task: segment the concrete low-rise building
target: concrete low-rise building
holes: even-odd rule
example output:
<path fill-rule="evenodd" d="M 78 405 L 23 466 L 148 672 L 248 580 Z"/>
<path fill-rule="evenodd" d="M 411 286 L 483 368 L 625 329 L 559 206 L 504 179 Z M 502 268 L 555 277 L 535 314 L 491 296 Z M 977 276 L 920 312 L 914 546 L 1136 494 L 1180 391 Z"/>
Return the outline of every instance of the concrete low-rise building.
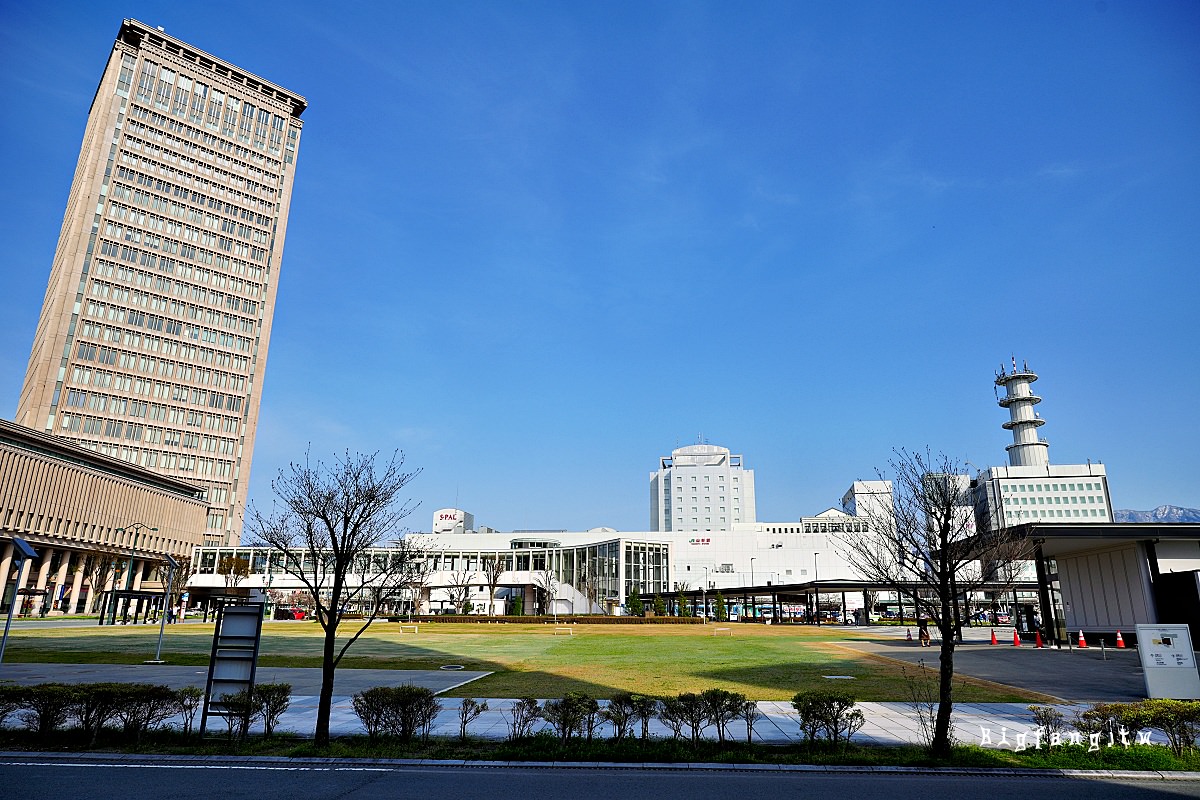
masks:
<path fill-rule="evenodd" d="M 24 599 L 22 611 L 35 614 L 92 613 L 101 594 L 118 587 L 133 590 L 159 588 L 156 573 L 168 554 L 183 562 L 204 537 L 207 507 L 200 487 L 89 450 L 62 439 L 0 419 L 0 610 L 6 610 L 16 597 Z M 27 564 L 18 576 L 13 574 L 13 537 L 27 540 L 39 554 L 39 560 Z"/>

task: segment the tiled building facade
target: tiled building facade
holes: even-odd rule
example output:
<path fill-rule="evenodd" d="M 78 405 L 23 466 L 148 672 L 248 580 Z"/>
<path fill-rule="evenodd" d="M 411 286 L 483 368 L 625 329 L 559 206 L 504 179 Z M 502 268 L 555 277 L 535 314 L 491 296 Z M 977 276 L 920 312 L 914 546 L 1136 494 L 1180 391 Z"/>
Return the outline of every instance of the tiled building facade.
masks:
<path fill-rule="evenodd" d="M 306 99 L 137 21 L 124 20 L 91 106 L 16 417 L 18 423 L 151 471 L 199 485 L 205 502 L 204 541 L 215 544 L 237 543 L 240 532 L 300 135 Z"/>

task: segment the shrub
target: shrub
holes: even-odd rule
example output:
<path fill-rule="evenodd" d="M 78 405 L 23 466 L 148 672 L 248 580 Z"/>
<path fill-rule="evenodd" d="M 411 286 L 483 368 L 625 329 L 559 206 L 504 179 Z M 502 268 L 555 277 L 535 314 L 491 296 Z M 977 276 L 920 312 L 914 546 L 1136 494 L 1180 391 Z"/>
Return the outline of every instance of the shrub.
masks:
<path fill-rule="evenodd" d="M 530 697 L 524 697 L 514 702 L 509 711 L 509 740 L 513 741 L 524 738 L 529 736 L 535 723 L 539 717 L 539 707 L 537 701 Z"/>
<path fill-rule="evenodd" d="M 756 702 L 751 700 L 745 700 L 738 711 L 737 718 L 741 719 L 746 723 L 747 735 L 747 744 L 753 744 L 754 723 L 762 716 Z"/>
<path fill-rule="evenodd" d="M 1081 712 L 1077 711 L 1072 722 L 1072 726 L 1083 735 L 1100 734 L 1104 737 L 1115 736 L 1121 724 L 1121 717 L 1125 704 L 1117 703 L 1095 703 L 1088 709 Z"/>
<path fill-rule="evenodd" d="M 642 616 L 644 613 L 644 605 L 636 589 L 630 595 L 626 604 L 627 613 L 632 616 Z"/>
<path fill-rule="evenodd" d="M 727 605 L 725 599 L 721 593 L 717 592 L 714 604 L 714 615 L 717 622 L 724 622 L 728 620 Z"/>
<path fill-rule="evenodd" d="M 1028 709 L 1032 714 L 1037 727 L 1044 729 L 1047 734 L 1054 733 L 1061 733 L 1065 726 L 1065 719 L 1062 712 L 1051 706 L 1029 705 Z"/>
<path fill-rule="evenodd" d="M 463 698 L 461 702 L 459 713 L 460 729 L 460 740 L 465 741 L 467 737 L 468 724 L 489 709 L 486 699 L 481 703 L 471 698 Z"/>
<path fill-rule="evenodd" d="M 819 740 L 824 727 L 824 700 L 823 693 L 818 691 L 797 693 L 791 702 L 798 715 L 800 731 L 805 741 L 811 744 Z"/>
<path fill-rule="evenodd" d="M 602 720 L 612 725 L 614 741 L 619 742 L 631 735 L 636 716 L 635 708 L 632 694 L 625 692 L 619 692 L 612 697 L 600 714 Z"/>
<path fill-rule="evenodd" d="M 727 737 L 728 725 L 739 716 L 746 699 L 743 694 L 731 692 L 723 689 L 714 688 L 701 692 L 701 698 L 704 704 L 709 721 L 716 726 L 718 734 L 718 741 L 723 744 Z"/>
<path fill-rule="evenodd" d="M 670 710 L 669 715 L 673 721 L 669 723 L 678 738 L 682 732 L 674 726 L 681 723 L 688 728 L 690 739 L 693 745 L 697 745 L 702 737 L 703 732 L 711 723 L 708 706 L 703 696 L 695 693 L 685 692 L 678 695 L 672 699 L 663 699 L 664 711 L 670 702 Z"/>
<path fill-rule="evenodd" d="M 850 693 L 815 690 L 799 693 L 793 697 L 792 704 L 798 713 L 801 731 L 810 745 L 823 738 L 835 745 L 849 742 L 851 738 L 866 722 L 861 710 L 854 708 L 856 701 Z"/>
<path fill-rule="evenodd" d="M 253 696 L 256 706 L 256 713 L 263 721 L 265 737 L 271 737 L 280 717 L 285 713 L 290 704 L 292 686 L 288 683 L 264 683 L 253 686 Z"/>
<path fill-rule="evenodd" d="M 203 703 L 205 693 L 200 688 L 193 686 L 186 686 L 176 691 L 176 704 L 183 722 L 183 735 L 188 738 L 192 734 L 196 715 Z"/>
<path fill-rule="evenodd" d="M 666 605 L 664 599 L 659 594 L 655 594 L 653 601 L 653 608 L 656 616 L 661 617 L 666 615 Z"/>
<path fill-rule="evenodd" d="M 0 728 L 3 728 L 7 717 L 9 716 L 21 706 L 23 687 L 9 684 L 0 685 Z"/>
<path fill-rule="evenodd" d="M 519 595 L 512 598 L 511 605 L 511 616 L 522 616 L 524 613 L 524 597 Z"/>
<path fill-rule="evenodd" d="M 390 687 L 374 687 L 352 695 L 352 706 L 367 732 L 370 743 L 375 743 L 385 733 L 389 707 Z"/>
<path fill-rule="evenodd" d="M 40 736 L 48 735 L 62 728 L 68 719 L 77 695 L 75 687 L 56 683 L 45 683 L 22 688 L 18 695 L 20 699 L 20 710 L 17 717 L 30 729 L 34 731 Z"/>
<path fill-rule="evenodd" d="M 163 723 L 178 712 L 177 695 L 175 691 L 164 685 L 142 684 L 126 684 L 121 698 L 115 711 L 115 716 L 121 720 L 126 735 L 133 737 L 135 743 L 139 741 L 144 732 Z"/>
<path fill-rule="evenodd" d="M 686 718 L 681 704 L 678 698 L 667 697 L 662 699 L 658 709 L 658 719 L 671 730 L 673 739 L 681 739 L 683 730 L 686 724 Z"/>
<path fill-rule="evenodd" d="M 645 742 L 649 737 L 649 722 L 658 714 L 660 704 L 658 699 L 647 695 L 634 694 L 630 696 L 634 716 L 641 724 L 641 739 Z"/>
<path fill-rule="evenodd" d="M 1177 757 L 1194 748 L 1200 731 L 1200 702 L 1163 699 L 1144 700 L 1140 705 L 1145 715 L 1144 718 L 1149 727 L 1159 728 L 1165 734 L 1171 749 Z"/>
<path fill-rule="evenodd" d="M 562 741 L 566 742 L 582 729 L 582 719 L 580 715 L 578 706 L 569 699 L 565 698 L 561 700 L 548 700 L 542 705 L 539 714 L 554 730 Z"/>
<path fill-rule="evenodd" d="M 105 725 L 115 716 L 119 706 L 126 700 L 127 691 L 126 685 L 117 683 L 94 683 L 77 685 L 75 698 L 70 709 L 70 714 L 76 721 L 79 727 L 89 734 L 89 744 L 94 745 Z"/>
<path fill-rule="evenodd" d="M 251 725 L 258 715 L 259 710 L 255 702 L 252 689 L 248 689 L 236 693 L 228 694 L 222 694 L 219 698 L 220 711 L 223 715 L 228 727 L 229 738 L 238 743 L 246 741 Z"/>

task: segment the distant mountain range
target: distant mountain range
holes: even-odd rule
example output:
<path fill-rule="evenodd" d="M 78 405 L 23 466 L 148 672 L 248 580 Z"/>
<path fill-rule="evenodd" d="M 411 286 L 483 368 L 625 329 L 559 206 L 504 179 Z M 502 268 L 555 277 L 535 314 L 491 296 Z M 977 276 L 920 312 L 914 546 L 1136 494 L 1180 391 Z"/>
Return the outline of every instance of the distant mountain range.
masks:
<path fill-rule="evenodd" d="M 1187 508 L 1170 505 L 1162 505 L 1151 511 L 1142 511 L 1119 509 L 1114 511 L 1115 521 L 1120 523 L 1133 522 L 1143 523 L 1147 522 L 1162 523 L 1195 523 L 1200 522 L 1200 509 Z"/>

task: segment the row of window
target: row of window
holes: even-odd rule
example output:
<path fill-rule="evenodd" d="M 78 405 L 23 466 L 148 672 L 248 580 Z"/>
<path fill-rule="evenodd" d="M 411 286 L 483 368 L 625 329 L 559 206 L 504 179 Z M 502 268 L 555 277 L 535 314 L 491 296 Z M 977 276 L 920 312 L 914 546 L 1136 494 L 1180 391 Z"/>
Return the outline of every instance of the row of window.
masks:
<path fill-rule="evenodd" d="M 194 283 L 186 283 L 160 273 L 151 273 L 96 257 L 93 262 L 90 270 L 94 277 L 111 278 L 165 294 L 173 294 L 182 298 L 195 294 L 195 299 L 207 299 L 208 294 L 200 294 L 205 288 Z M 188 278 L 201 284 L 209 284 L 218 290 L 228 289 L 233 292 L 256 299 L 266 290 L 261 283 L 245 280 L 237 275 L 201 267 L 189 268 Z M 244 275 L 248 272 L 246 262 L 226 259 L 226 264 L 217 264 L 218 268 L 223 266 Z M 262 268 L 253 268 L 261 273 Z"/>
<path fill-rule="evenodd" d="M 174 287 L 184 291 L 193 299 L 240 313 L 236 315 L 183 302 L 154 293 L 109 282 L 94 277 L 88 292 L 91 296 L 103 299 L 109 299 L 129 306 L 168 313 L 173 320 L 188 319 L 222 325 L 231 330 L 253 331 L 257 323 L 255 319 L 239 314 L 257 314 L 260 303 L 199 286 L 176 283 Z M 144 315 L 132 316 L 127 320 L 128 324 L 160 331 L 165 329 L 162 322 L 147 321 Z M 175 329 L 166 332 L 178 335 L 181 330 Z"/>
<path fill-rule="evenodd" d="M 231 416 L 210 413 L 129 398 L 69 388 L 64 403 L 66 408 L 86 409 L 111 416 L 126 416 L 141 419 L 236 434 L 239 430 L 240 418 Z M 232 446 L 235 440 L 224 440 Z M 221 452 L 232 452 L 232 450 L 221 449 Z"/>
<path fill-rule="evenodd" d="M 148 248 L 213 266 L 217 253 L 199 245 L 139 231 L 138 242 Z M 249 244 L 220 236 L 215 237 L 201 236 L 202 232 L 184 226 L 182 230 L 190 239 L 194 233 L 196 243 L 203 239 L 205 244 L 224 252 L 230 258 L 247 258 L 261 264 L 265 262 L 266 251 L 264 247 Z M 167 211 L 173 206 L 180 207 L 159 196 L 118 183 L 113 185 L 112 196 L 117 199 L 124 199 L 149 209 Z M 119 210 L 109 212 L 111 216 L 128 214 Z M 132 230 L 127 238 L 134 239 Z M 122 229 L 122 238 L 127 233 Z M 125 258 L 131 262 L 135 259 Z"/>
<path fill-rule="evenodd" d="M 101 339 L 135 349 L 142 348 L 149 352 L 158 353 L 165 357 L 179 358 L 186 363 L 171 362 L 174 366 L 168 371 L 164 369 L 164 375 L 188 375 L 188 380 L 192 379 L 190 369 L 204 370 L 204 364 L 233 369 L 243 373 L 248 372 L 250 362 L 248 357 L 154 336 L 144 335 L 139 332 L 94 322 L 85 319 L 80 328 L 83 337 Z M 197 372 L 204 377 L 206 383 L 223 388 L 231 387 L 234 376 L 220 373 Z M 120 364 L 124 358 L 133 358 L 132 354 L 123 354 L 117 358 Z"/>
<path fill-rule="evenodd" d="M 265 108 L 258 108 L 249 102 L 221 91 L 189 76 L 144 59 L 137 83 L 136 99 L 194 123 L 203 125 L 243 144 L 278 155 L 281 148 L 285 119 Z"/>
<path fill-rule="evenodd" d="M 1076 505 L 1080 504 L 1089 505 L 1104 505 L 1104 496 L 1075 496 L 1033 497 L 1005 496 L 1003 500 L 1020 505 Z"/>
<path fill-rule="evenodd" d="M 183 334 L 197 341 L 244 352 L 251 351 L 253 342 L 250 338 L 222 332 L 213 329 L 194 326 L 185 326 Z M 86 315 L 95 319 L 121 324 L 125 324 L 129 317 L 130 311 L 124 307 L 88 300 L 85 309 Z"/>
<path fill-rule="evenodd" d="M 1006 491 L 1027 493 L 1036 492 L 1055 492 L 1100 491 L 1104 487 L 1098 482 L 1084 482 L 1080 483 L 1005 483 L 1002 488 Z"/>
<path fill-rule="evenodd" d="M 207 368 L 128 352 L 111 347 L 99 346 L 85 340 L 79 340 L 76 347 L 76 366 L 84 370 L 87 366 L 78 362 L 96 362 L 102 366 L 116 366 L 125 370 L 134 370 L 147 375 L 156 375 L 160 377 L 177 377 L 181 380 L 219 389 L 225 389 L 237 392 L 245 392 L 247 385 L 247 377 Z M 171 391 L 160 388 L 168 384 L 139 379 L 135 385 L 134 393 L 145 396 L 166 397 Z M 85 323 L 85 327 L 96 327 L 96 323 Z M 81 378 L 81 385 L 86 385 L 86 378 Z"/>
<path fill-rule="evenodd" d="M 139 331 L 130 330 L 85 319 L 80 327 L 80 337 L 96 339 L 134 349 L 142 347 L 147 351 L 168 356 L 181 357 L 192 364 L 212 364 L 218 367 L 226 367 L 245 373 L 249 368 L 249 358 L 150 335 L 144 335 Z M 236 385 L 240 390 L 244 385 L 234 383 L 235 376 L 220 372 L 197 367 L 200 381 L 223 389 Z M 177 364 L 171 370 L 164 369 L 161 374 L 168 376 L 177 374 L 191 380 L 191 364 Z M 135 354 L 122 352 L 117 361 L 123 366 L 133 367 Z M 154 366 L 144 371 L 150 372 L 154 370 Z"/>
<path fill-rule="evenodd" d="M 149 153 L 160 155 L 163 161 L 176 161 L 188 174 L 187 181 L 193 176 L 220 181 L 233 188 L 245 192 L 258 193 L 267 188 L 277 187 L 280 181 L 279 176 L 262 170 L 245 162 L 219 154 L 213 159 L 224 166 L 229 166 L 229 170 L 207 163 L 201 152 L 201 159 L 192 158 L 148 141 L 142 141 Z M 162 116 L 136 104 L 130 105 L 129 116 L 155 128 L 175 128 Z M 176 137 L 161 134 L 145 124 L 138 123 L 137 132 L 147 134 L 167 145 L 179 144 Z M 157 163 L 153 167 L 169 177 L 177 171 L 167 164 Z M 183 149 L 190 151 L 195 147 L 189 143 Z M 243 173 L 253 177 L 245 177 L 239 173 Z"/>
<path fill-rule="evenodd" d="M 1083 517 L 1108 519 L 1105 510 L 1093 508 L 1091 509 L 1040 509 L 1032 511 L 1026 511 L 1022 510 L 1005 512 L 1007 520 L 1065 518 L 1078 518 Z"/>

